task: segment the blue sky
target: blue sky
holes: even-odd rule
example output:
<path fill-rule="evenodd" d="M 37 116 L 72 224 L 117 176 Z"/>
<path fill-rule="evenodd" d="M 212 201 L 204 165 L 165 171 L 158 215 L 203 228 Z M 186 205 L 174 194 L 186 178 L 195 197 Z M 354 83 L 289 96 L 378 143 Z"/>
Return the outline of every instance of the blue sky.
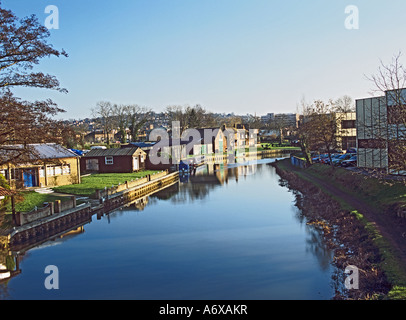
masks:
<path fill-rule="evenodd" d="M 16 94 L 26 99 L 51 98 L 67 111 L 63 118 L 84 118 L 91 115 L 90 111 L 100 99 L 117 103 L 134 103 L 162 111 L 168 105 L 200 104 L 210 111 L 242 114 L 251 113 L 261 115 L 271 112 L 280 113 L 295 112 L 302 97 L 307 100 L 336 98 L 347 94 L 355 99 L 369 96 L 373 85 L 364 77 L 376 72 L 380 59 L 388 63 L 396 52 L 402 51 L 406 61 L 405 20 L 406 4 L 405 0 L 329 0 L 292 1 L 258 0 L 121 0 L 114 1 L 75 0 L 2 0 L 3 6 L 21 16 L 35 14 L 43 24 L 48 15 L 44 11 L 48 5 L 56 5 L 59 10 L 59 30 L 51 30 L 50 42 L 57 48 L 66 50 L 70 58 L 52 58 L 41 61 L 38 69 L 57 76 L 63 86 L 69 90 L 67 95 L 40 89 L 17 89 Z M 345 9 L 349 5 L 356 5 L 359 10 L 359 30 L 349 30 L 344 27 Z"/>

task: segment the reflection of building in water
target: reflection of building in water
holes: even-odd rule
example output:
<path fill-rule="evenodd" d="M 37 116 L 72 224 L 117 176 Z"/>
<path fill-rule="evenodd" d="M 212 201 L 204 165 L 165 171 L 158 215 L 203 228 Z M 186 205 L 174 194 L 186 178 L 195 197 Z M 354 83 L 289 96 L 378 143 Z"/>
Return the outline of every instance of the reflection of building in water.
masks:
<path fill-rule="evenodd" d="M 10 278 L 11 277 L 11 273 L 4 264 L 0 264 L 0 281 L 6 279 Z"/>
<path fill-rule="evenodd" d="M 13 277 L 21 273 L 21 271 L 19 267 L 19 262 L 20 258 L 17 256 L 13 255 L 10 251 L 5 248 L 3 248 L 0 252 L 0 284 L 5 283 Z M 0 296 L 0 301 L 1 299 L 1 294 Z"/>
<path fill-rule="evenodd" d="M 24 258 L 26 252 L 32 249 L 37 249 L 56 245 L 84 233 L 84 225 L 68 230 L 68 231 L 58 235 L 42 241 L 38 243 L 28 244 L 27 246 L 18 248 L 15 252 L 14 248 L 10 249 L 4 245 L 0 250 L 0 284 L 5 283 L 10 279 L 15 276 L 21 273 L 20 265 L 20 261 Z M 1 291 L 0 293 L 0 301 L 1 299 Z"/>
<path fill-rule="evenodd" d="M 253 175 L 255 173 L 256 169 L 256 165 L 248 165 L 244 166 L 238 166 L 238 175 L 241 176 Z"/>
<path fill-rule="evenodd" d="M 149 196 L 147 196 L 137 199 L 130 203 L 128 207 L 130 208 L 134 208 L 138 211 L 143 211 L 148 204 L 149 202 Z"/>
<path fill-rule="evenodd" d="M 85 232 L 84 227 L 85 226 L 81 226 L 77 228 L 72 230 L 65 233 L 58 238 L 63 239 L 71 238 L 77 235 L 81 234 Z"/>
<path fill-rule="evenodd" d="M 178 183 L 176 183 L 164 189 L 152 195 L 152 197 L 162 200 L 168 200 L 178 193 L 180 188 L 180 184 Z"/>

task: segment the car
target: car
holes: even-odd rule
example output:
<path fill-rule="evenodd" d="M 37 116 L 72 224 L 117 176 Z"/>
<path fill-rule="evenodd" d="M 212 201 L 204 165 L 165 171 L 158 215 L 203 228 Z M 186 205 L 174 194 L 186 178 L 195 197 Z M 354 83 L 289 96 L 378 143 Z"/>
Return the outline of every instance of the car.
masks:
<path fill-rule="evenodd" d="M 327 158 L 329 156 L 326 154 L 322 154 L 315 156 L 312 158 L 312 162 L 315 163 L 321 163 L 323 159 Z"/>
<path fill-rule="evenodd" d="M 342 161 L 340 165 L 343 167 L 353 167 L 357 165 L 357 157 L 358 156 L 354 155 L 347 160 Z"/>
<path fill-rule="evenodd" d="M 343 155 L 341 154 L 332 154 L 331 156 L 331 160 L 333 161 L 337 158 Z M 327 156 L 327 157 L 322 160 L 322 163 L 326 164 L 330 164 L 330 159 L 328 155 Z"/>
<path fill-rule="evenodd" d="M 352 156 L 353 155 L 349 153 L 345 153 L 347 154 L 344 154 L 338 157 L 333 160 L 332 161 L 335 166 L 336 166 L 340 165 L 342 161 L 350 159 Z"/>

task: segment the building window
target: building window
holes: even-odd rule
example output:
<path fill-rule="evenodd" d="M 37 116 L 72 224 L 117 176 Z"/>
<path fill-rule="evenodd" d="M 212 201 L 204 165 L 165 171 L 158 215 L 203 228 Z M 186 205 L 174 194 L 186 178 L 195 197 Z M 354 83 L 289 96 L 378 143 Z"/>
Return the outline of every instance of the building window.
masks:
<path fill-rule="evenodd" d="M 105 157 L 105 164 L 108 165 L 112 165 L 114 164 L 113 157 L 111 156 L 107 157 Z"/>
<path fill-rule="evenodd" d="M 55 175 L 54 167 L 50 166 L 52 167 L 47 167 L 46 170 L 47 176 L 50 177 Z"/>
<path fill-rule="evenodd" d="M 55 166 L 54 168 L 54 172 L 55 176 L 59 176 L 62 175 L 62 167 L 60 166 Z"/>
<path fill-rule="evenodd" d="M 388 124 L 405 124 L 406 122 L 406 106 L 404 105 L 400 106 L 395 105 L 391 106 L 388 106 L 387 108 L 388 120 Z"/>
<path fill-rule="evenodd" d="M 358 148 L 365 149 L 385 149 L 386 147 L 386 143 L 384 140 L 380 139 L 359 139 L 358 142 Z"/>
<path fill-rule="evenodd" d="M 355 129 L 356 127 L 356 121 L 354 120 L 343 120 L 342 123 L 342 128 L 345 129 Z"/>
<path fill-rule="evenodd" d="M 62 168 L 62 174 L 65 175 L 70 175 L 71 173 L 71 169 L 69 163 L 68 165 L 64 165 Z"/>
<path fill-rule="evenodd" d="M 8 177 L 8 170 L 4 169 L 2 170 L 0 170 L 0 174 L 3 175 L 3 176 L 6 180 Z"/>
<path fill-rule="evenodd" d="M 91 171 L 98 171 L 99 169 L 99 163 L 98 159 L 86 159 L 86 170 Z"/>

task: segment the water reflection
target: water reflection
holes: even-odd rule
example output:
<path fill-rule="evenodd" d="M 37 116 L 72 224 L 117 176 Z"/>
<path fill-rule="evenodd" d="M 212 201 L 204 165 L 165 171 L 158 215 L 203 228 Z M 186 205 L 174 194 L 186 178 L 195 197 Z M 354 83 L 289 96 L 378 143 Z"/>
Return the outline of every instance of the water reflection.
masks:
<path fill-rule="evenodd" d="M 325 271 L 331 269 L 331 263 L 333 256 L 333 252 L 328 246 L 324 238 L 323 234 L 323 230 L 316 224 L 310 224 L 309 219 L 308 212 L 303 211 L 303 206 L 304 198 L 301 192 L 289 188 L 287 181 L 283 179 L 279 179 L 279 185 L 288 188 L 296 198 L 293 204 L 295 207 L 295 217 L 300 224 L 305 227 L 306 231 L 306 250 L 314 255 L 317 259 L 321 270 Z"/>
<path fill-rule="evenodd" d="M 98 217 L 100 221 L 82 225 L 80 229 L 61 235 L 43 243 L 37 248 L 50 249 L 51 245 L 64 244 L 51 251 L 55 259 L 71 272 L 63 282 L 68 283 L 76 277 L 84 278 L 84 282 L 80 288 L 59 290 L 65 297 L 88 298 L 163 299 L 328 299 L 332 297 L 329 285 L 331 254 L 323 242 L 320 232 L 316 227 L 307 224 L 307 220 L 281 181 L 274 168 L 269 165 L 274 159 L 258 159 L 257 164 L 207 164 L 198 168 L 191 175 L 183 176 L 179 182 L 148 196 L 140 198 L 128 205 L 105 216 Z M 35 252 L 34 247 L 20 252 L 6 252 L 0 255 L 0 270 L 18 271 L 28 251 Z M 25 284 L 10 278 L 4 282 L 0 282 L 0 298 L 27 298 L 28 293 L 24 293 Z M 40 257 L 32 256 L 25 263 L 48 264 L 47 256 L 44 252 Z M 12 284 L 13 297 L 9 297 L 8 284 Z M 103 279 L 107 269 L 112 279 Z M 300 194 L 295 194 L 296 202 L 301 201 Z M 36 277 L 27 271 L 26 277 Z"/>

